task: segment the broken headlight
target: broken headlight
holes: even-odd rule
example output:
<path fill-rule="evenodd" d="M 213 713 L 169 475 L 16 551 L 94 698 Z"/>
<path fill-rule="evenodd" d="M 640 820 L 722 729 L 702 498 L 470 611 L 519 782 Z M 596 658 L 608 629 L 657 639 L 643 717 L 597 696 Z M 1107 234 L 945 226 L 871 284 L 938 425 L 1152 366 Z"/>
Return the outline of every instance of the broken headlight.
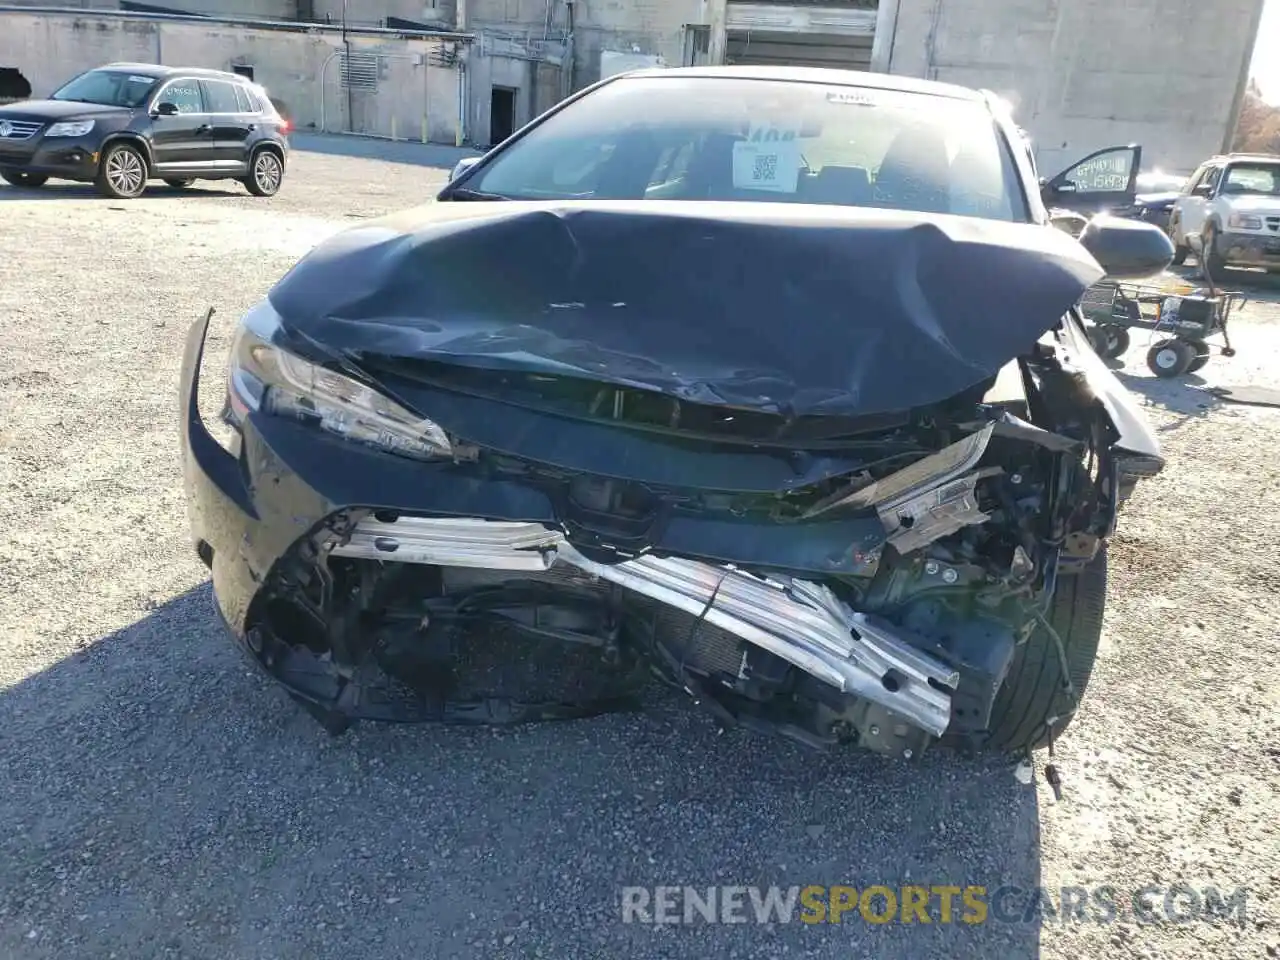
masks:
<path fill-rule="evenodd" d="M 378 391 L 347 376 L 304 359 L 277 346 L 274 341 L 281 321 L 269 301 L 264 300 L 245 315 L 234 336 L 229 357 L 227 419 L 236 427 L 253 411 L 303 420 L 340 437 L 369 445 L 389 453 L 421 460 L 431 460 L 452 455 L 450 439 L 437 424 L 410 411 Z"/>

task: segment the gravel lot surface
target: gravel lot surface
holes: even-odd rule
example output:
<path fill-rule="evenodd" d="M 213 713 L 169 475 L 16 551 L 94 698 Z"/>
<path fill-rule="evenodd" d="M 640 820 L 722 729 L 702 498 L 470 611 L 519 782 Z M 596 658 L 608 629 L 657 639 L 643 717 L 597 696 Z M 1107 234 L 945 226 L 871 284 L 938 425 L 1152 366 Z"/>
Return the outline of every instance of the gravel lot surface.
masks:
<path fill-rule="evenodd" d="M 1180 385 L 1154 381 L 1143 366 L 1144 338 L 1136 336 L 1123 376 L 1147 401 L 1172 461 L 1164 476 L 1138 489 L 1114 545 L 1106 646 L 1082 713 L 1057 750 L 1066 796 L 1018 783 L 1009 764 L 934 753 L 913 766 L 854 754 L 826 757 L 716 726 L 696 707 L 663 695 L 637 715 L 508 731 L 364 726 L 334 740 L 246 666 L 215 624 L 208 581 L 190 546 L 178 461 L 176 388 L 182 341 L 191 321 L 211 304 L 220 311 L 206 376 L 218 379 L 229 326 L 302 252 L 337 228 L 430 197 L 456 154 L 434 151 L 420 164 L 300 152 L 280 196 L 268 202 L 215 186 L 116 204 L 75 185 L 23 192 L 0 185 L 0 817 L 0 957 L 83 958 L 612 957 L 1276 957 L 1280 868 L 1280 560 L 1280 412 L 1221 404 L 1198 383 L 1280 383 L 1280 307 L 1266 290 L 1238 316 L 1235 359 L 1218 358 Z M 851 913 L 840 926 L 623 925 L 619 905 L 621 885 L 775 884 L 1068 886 L 1249 888 L 1246 923 L 1139 924 L 1127 909 L 1110 925 L 1031 917 L 1027 923 L 868 926 Z M 410 149 L 361 144 L 346 152 L 421 157 Z"/>

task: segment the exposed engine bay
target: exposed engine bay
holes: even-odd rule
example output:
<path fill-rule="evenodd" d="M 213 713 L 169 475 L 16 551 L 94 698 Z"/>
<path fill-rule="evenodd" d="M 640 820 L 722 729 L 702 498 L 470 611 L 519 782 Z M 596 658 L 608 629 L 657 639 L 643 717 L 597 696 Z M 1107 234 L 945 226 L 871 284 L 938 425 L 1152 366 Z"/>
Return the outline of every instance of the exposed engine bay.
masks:
<path fill-rule="evenodd" d="M 1126 491 L 1109 421 L 1073 360 L 1074 343 L 1059 330 L 978 387 L 892 424 L 882 418 L 849 435 L 818 434 L 771 447 L 780 459 L 805 458 L 818 450 L 857 453 L 860 469 L 784 492 L 768 494 L 667 487 L 572 473 L 478 447 L 454 447 L 459 472 L 538 485 L 562 506 L 563 524 L 412 515 L 381 509 L 346 509 L 328 517 L 278 563 L 255 602 L 250 643 L 259 660 L 336 732 L 354 718 L 496 722 L 581 716 L 632 704 L 641 679 L 652 673 L 685 690 L 728 722 L 776 732 L 815 746 L 849 743 L 910 758 L 941 738 L 982 745 L 1017 646 L 1043 628 L 1055 584 L 1095 559 Z M 747 426 L 729 413 L 638 391 L 540 376 L 541 402 L 622 427 L 692 431 L 708 449 L 761 443 L 763 416 Z M 748 565 L 635 548 L 677 513 L 730 524 L 751 517 L 814 547 L 785 565 Z M 505 641 L 541 645 L 596 676 L 591 695 L 530 694 L 507 698 L 466 689 L 457 668 L 468 647 L 539 671 L 529 653 L 496 654 Z M 820 532 L 851 517 L 874 518 L 876 534 L 823 556 Z M 506 395 L 531 388 L 522 374 L 468 376 Z M 421 380 L 457 390 L 457 373 L 435 370 Z"/>

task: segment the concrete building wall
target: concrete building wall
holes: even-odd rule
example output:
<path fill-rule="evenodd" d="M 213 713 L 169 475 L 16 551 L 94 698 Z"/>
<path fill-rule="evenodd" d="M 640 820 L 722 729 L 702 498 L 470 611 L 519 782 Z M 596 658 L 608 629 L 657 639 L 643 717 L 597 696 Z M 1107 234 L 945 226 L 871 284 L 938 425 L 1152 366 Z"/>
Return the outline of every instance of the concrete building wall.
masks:
<path fill-rule="evenodd" d="M 1221 148 L 1234 121 L 1234 106 L 1243 69 L 1251 57 L 1262 0 L 1005 0 L 899 0 L 889 72 L 989 88 L 1012 102 L 1017 120 L 1035 137 L 1041 171 L 1050 174 L 1097 148 L 1130 142 L 1144 146 L 1144 166 L 1189 170 Z"/>
<path fill-rule="evenodd" d="M 600 78 L 600 52 L 613 50 L 661 56 L 668 65 L 680 65 L 683 54 L 685 25 L 708 23 L 717 0 L 580 0 L 574 4 L 574 28 L 575 48 L 573 88 L 578 89 Z M 547 34 L 548 10 L 551 14 L 550 35 L 562 36 L 567 26 L 565 2 L 557 0 L 467 0 L 468 27 L 478 30 L 486 28 L 526 32 L 536 40 Z"/>
<path fill-rule="evenodd" d="M 97 14 L 0 12 L 0 67 L 17 67 L 32 85 L 34 97 L 46 95 L 78 72 L 112 61 L 135 61 L 226 69 L 239 65 L 253 66 L 254 79 L 284 104 L 296 127 L 355 132 L 420 140 L 425 122 L 430 141 L 454 143 L 459 120 L 457 68 L 427 64 L 432 50 L 446 42 L 438 39 L 399 39 L 352 36 L 352 53 L 379 55 L 377 91 L 342 89 L 337 55 L 343 47 L 337 30 L 279 30 L 185 20 L 175 21 Z"/>
<path fill-rule="evenodd" d="M 348 24 L 380 24 L 389 16 L 428 24 L 454 26 L 456 11 L 454 0 L 379 0 L 375 3 L 368 0 L 348 0 L 347 7 Z M 343 15 L 343 0 L 311 0 L 311 16 L 316 20 L 340 23 Z"/>
<path fill-rule="evenodd" d="M 138 0 L 149 5 L 180 12 L 222 17 L 231 17 L 266 20 L 296 20 L 299 0 Z M 122 10 L 121 0 L 3 0 L 3 6 L 52 7 L 81 9 Z"/>
<path fill-rule="evenodd" d="M 280 21 L 296 20 L 298 12 L 298 0 L 142 0 L 147 3 L 176 11 L 213 16 Z"/>

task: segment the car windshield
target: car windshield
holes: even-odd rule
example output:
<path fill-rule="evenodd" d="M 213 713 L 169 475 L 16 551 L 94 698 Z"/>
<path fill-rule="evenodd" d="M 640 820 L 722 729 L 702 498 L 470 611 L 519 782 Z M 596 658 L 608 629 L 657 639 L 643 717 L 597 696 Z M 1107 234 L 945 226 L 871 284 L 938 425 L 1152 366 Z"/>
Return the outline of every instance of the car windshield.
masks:
<path fill-rule="evenodd" d="M 52 95 L 53 100 L 75 101 L 109 106 L 134 107 L 141 105 L 157 82 L 157 78 L 122 71 L 98 69 L 89 71 L 71 80 Z"/>
<path fill-rule="evenodd" d="M 1221 191 L 1225 194 L 1252 194 L 1274 196 L 1280 196 L 1280 165 L 1272 164 L 1234 164 L 1228 170 Z"/>
<path fill-rule="evenodd" d="M 581 199 L 744 200 L 862 206 L 1007 220 L 1028 220 L 1026 203 L 1008 150 L 985 103 L 924 94 L 844 85 L 742 78 L 645 76 L 615 80 L 552 115 L 497 156 L 464 185 L 465 191 L 508 199 Z"/>

